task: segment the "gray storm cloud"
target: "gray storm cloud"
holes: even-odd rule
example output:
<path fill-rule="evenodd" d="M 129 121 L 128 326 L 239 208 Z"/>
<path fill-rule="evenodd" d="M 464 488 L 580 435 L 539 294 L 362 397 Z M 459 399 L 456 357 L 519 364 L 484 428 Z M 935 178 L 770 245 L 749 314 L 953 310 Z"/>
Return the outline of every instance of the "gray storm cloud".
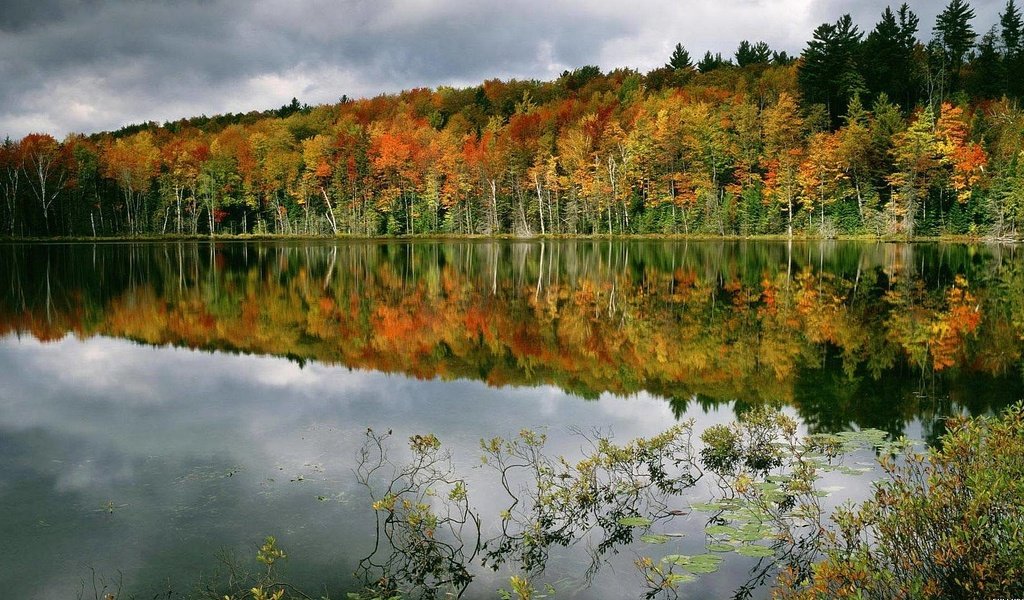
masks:
<path fill-rule="evenodd" d="M 604 0 L 537 1 L 529 0 L 354 0 L 331 2 L 324 0 L 148 0 L 117 2 L 106 0 L 5 0 L 0 15 L 0 136 L 45 131 L 59 135 L 108 129 L 135 122 L 276 107 L 296 96 L 308 103 L 333 102 L 343 95 L 358 97 L 422 86 L 475 84 L 486 78 L 551 78 L 566 69 L 593 63 L 607 69 L 623 66 L 646 70 L 664 63 L 673 45 L 681 40 L 695 56 L 709 50 L 730 54 L 740 39 L 763 39 L 776 48 L 798 53 L 815 26 L 851 10 L 863 30 L 870 30 L 886 1 L 870 0 L 853 3 L 836 0 L 642 0 L 627 3 Z M 975 0 L 977 31 L 986 31 L 996 20 L 1002 0 Z M 920 0 L 911 5 L 922 17 L 922 37 L 930 37 L 932 20 L 944 3 Z"/>

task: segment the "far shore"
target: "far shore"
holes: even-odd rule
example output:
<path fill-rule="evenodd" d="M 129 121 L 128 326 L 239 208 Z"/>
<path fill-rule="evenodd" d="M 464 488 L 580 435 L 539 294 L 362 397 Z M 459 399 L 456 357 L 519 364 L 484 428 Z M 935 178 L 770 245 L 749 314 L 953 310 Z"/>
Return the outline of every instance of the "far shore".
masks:
<path fill-rule="evenodd" d="M 831 237 L 808 235 L 748 235 L 678 234 L 540 234 L 531 235 L 445 234 L 384 235 L 372 236 L 349 234 L 326 235 L 264 234 L 178 235 L 104 236 L 0 237 L 0 243 L 77 243 L 215 241 L 361 241 L 367 242 L 410 241 L 558 241 L 566 240 L 601 241 L 780 241 L 807 242 L 848 241 L 891 243 L 1015 244 L 1023 242 L 1024 237 L 1000 237 L 956 235 L 924 236 L 911 236 L 840 235 Z"/>

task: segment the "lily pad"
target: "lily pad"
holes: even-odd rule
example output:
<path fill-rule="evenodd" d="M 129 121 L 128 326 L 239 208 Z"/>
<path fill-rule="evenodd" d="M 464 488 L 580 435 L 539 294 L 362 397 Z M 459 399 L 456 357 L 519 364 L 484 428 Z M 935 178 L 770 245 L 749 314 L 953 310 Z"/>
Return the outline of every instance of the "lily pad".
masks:
<path fill-rule="evenodd" d="M 715 535 L 734 536 L 737 532 L 736 528 L 730 526 L 724 525 L 713 525 L 705 528 L 706 533 L 710 535 Z"/>
<path fill-rule="evenodd" d="M 623 517 L 618 520 L 618 523 L 623 526 L 630 527 L 649 527 L 653 522 L 652 520 L 644 517 Z"/>
<path fill-rule="evenodd" d="M 668 535 L 658 534 L 646 534 L 639 537 L 642 542 L 654 544 L 662 544 L 666 543 L 669 539 Z"/>
<path fill-rule="evenodd" d="M 849 467 L 843 466 L 838 470 L 843 474 L 855 476 L 864 474 L 874 470 L 870 467 Z"/>
<path fill-rule="evenodd" d="M 709 502 L 707 503 L 700 503 L 692 504 L 691 507 L 694 510 L 701 512 L 716 512 L 724 509 L 725 507 L 721 504 L 713 502 Z"/>
<path fill-rule="evenodd" d="M 754 542 L 763 540 L 769 537 L 757 533 L 747 532 L 739 532 L 733 538 L 742 542 Z"/>
<path fill-rule="evenodd" d="M 710 554 L 701 554 L 703 555 L 692 556 L 688 565 L 682 565 L 686 571 L 696 574 L 704 574 L 716 572 L 719 568 L 722 561 L 722 557 Z"/>
<path fill-rule="evenodd" d="M 745 544 L 737 547 L 735 550 L 738 554 L 749 557 L 758 558 L 766 558 L 774 555 L 774 550 L 765 546 L 763 546 L 752 544 Z"/>

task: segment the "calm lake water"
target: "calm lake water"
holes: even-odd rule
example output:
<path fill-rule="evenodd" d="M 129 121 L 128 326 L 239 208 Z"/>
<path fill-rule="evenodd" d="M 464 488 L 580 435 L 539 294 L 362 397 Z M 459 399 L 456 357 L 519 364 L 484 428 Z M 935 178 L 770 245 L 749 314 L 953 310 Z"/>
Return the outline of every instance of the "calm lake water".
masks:
<path fill-rule="evenodd" d="M 261 539 L 273 534 L 289 554 L 283 574 L 301 587 L 338 596 L 357 587 L 359 561 L 374 551 L 375 521 L 370 496 L 354 473 L 367 428 L 391 432 L 396 461 L 412 435 L 434 433 L 448 449 L 489 534 L 509 501 L 493 472 L 480 467 L 480 438 L 514 435 L 525 427 L 545 430 L 550 454 L 580 455 L 587 431 L 604 431 L 623 443 L 693 417 L 696 431 L 728 421 L 757 404 L 779 406 L 811 433 L 873 428 L 935 442 L 947 414 L 987 414 L 1023 397 L 1021 352 L 1024 348 L 1024 253 L 1012 246 L 856 243 L 568 241 L 0 244 L 0 539 L 4 540 L 0 588 L 24 598 L 71 598 L 117 582 L 139 598 L 184 596 L 222 572 L 220 559 L 232 554 L 249 566 Z M 599 559 L 596 575 L 585 577 L 592 558 L 585 541 L 552 549 L 540 583 L 552 583 L 561 597 L 600 598 L 644 597 L 643 578 L 632 563 L 649 549 L 636 540 L 625 540 Z M 733 555 L 682 597 L 724 597 L 749 583 L 755 598 L 767 593 L 757 576 L 770 561 Z M 703 553 L 706 515 L 686 512 L 672 524 L 681 533 L 657 552 Z M 476 556 L 466 597 L 493 598 L 516 567 L 481 568 Z M 866 495 L 871 475 L 840 483 L 834 501 Z M 680 502 L 700 499 L 706 490 L 698 484 Z"/>

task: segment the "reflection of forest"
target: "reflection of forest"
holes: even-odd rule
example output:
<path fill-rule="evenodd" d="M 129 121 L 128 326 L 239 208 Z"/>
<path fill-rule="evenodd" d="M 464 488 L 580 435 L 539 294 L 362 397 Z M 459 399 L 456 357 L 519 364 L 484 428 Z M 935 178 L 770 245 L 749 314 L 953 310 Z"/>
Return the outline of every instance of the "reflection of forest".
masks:
<path fill-rule="evenodd" d="M 303 244 L 184 243 L 72 245 L 4 245 L 0 249 L 5 281 L 0 298 L 0 333 L 29 333 L 44 341 L 68 334 L 122 337 L 152 344 L 267 354 L 429 378 L 470 378 L 498 386 L 552 384 L 585 397 L 647 391 L 670 398 L 679 409 L 690 403 L 783 401 L 795 405 L 812 428 L 835 429 L 851 422 L 896 430 L 910 418 L 950 410 L 949 403 L 977 413 L 1021 397 L 1021 353 L 1024 348 L 1024 258 L 1012 247 L 836 243 L 547 241 L 543 242 L 454 242 Z"/>

